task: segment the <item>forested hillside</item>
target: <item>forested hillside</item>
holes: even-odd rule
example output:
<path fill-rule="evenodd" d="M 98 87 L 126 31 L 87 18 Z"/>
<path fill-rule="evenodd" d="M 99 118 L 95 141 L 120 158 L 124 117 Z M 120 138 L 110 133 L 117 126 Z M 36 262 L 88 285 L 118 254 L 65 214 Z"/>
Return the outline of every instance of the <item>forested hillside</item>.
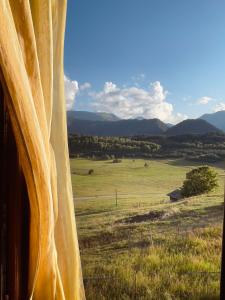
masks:
<path fill-rule="evenodd" d="M 123 137 L 107 137 L 87 136 L 83 136 L 69 135 L 69 141 L 70 157 L 74 156 L 81 155 L 80 156 L 96 158 L 108 159 L 116 157 L 150 157 L 153 153 L 158 151 L 161 147 L 157 144 L 149 141 L 143 141 L 133 140 L 129 138 Z"/>
<path fill-rule="evenodd" d="M 119 158 L 125 157 L 136 158 L 185 158 L 189 160 L 201 162 L 216 162 L 225 159 L 225 134 L 219 133 L 210 133 L 203 135 L 181 135 L 168 137 L 166 136 L 146 136 L 124 137 L 105 137 L 69 135 L 69 148 L 71 157 L 75 156 L 101 158 L 105 159 L 114 157 Z"/>
<path fill-rule="evenodd" d="M 210 132 L 220 132 L 220 130 L 211 124 L 204 120 L 200 119 L 187 119 L 189 120 L 185 120 L 172 127 L 167 130 L 166 134 L 169 136 L 181 135 L 192 134 L 198 134 L 196 135 L 202 134 L 206 134 Z"/>
<path fill-rule="evenodd" d="M 113 121 L 95 121 L 74 119 L 73 121 L 68 122 L 68 132 L 71 134 L 87 135 L 98 136 L 115 136 L 113 137 L 122 136 L 147 135 L 159 135 L 165 133 L 168 128 L 167 125 L 158 119 L 144 120 L 131 119 L 127 120 Z"/>

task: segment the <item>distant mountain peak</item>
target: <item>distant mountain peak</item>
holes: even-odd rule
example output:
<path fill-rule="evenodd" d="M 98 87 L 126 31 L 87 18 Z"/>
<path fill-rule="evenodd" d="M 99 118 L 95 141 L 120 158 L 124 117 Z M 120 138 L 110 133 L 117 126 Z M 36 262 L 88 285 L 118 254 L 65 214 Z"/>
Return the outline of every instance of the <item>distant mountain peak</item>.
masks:
<path fill-rule="evenodd" d="M 68 123 L 68 130 L 70 134 L 74 134 L 74 133 L 82 135 L 105 136 L 123 136 L 152 135 L 162 135 L 168 128 L 163 122 L 158 119 L 143 120 L 131 119 L 115 121 L 99 121 L 85 120 L 73 119 L 73 121 Z"/>
<path fill-rule="evenodd" d="M 208 122 L 202 119 L 187 119 L 175 125 L 167 130 L 166 134 L 170 136 L 180 135 L 193 134 L 203 134 L 215 132 L 221 132 L 221 130 L 220 130 Z"/>
<path fill-rule="evenodd" d="M 225 131 L 225 110 L 221 111 L 220 111 L 213 113 L 209 114 L 205 114 L 200 117 L 200 119 L 206 120 L 208 122 L 221 130 Z"/>
<path fill-rule="evenodd" d="M 111 113 L 102 112 L 98 112 L 80 111 L 67 111 L 67 116 L 68 122 L 69 122 L 74 119 L 80 120 L 97 121 L 118 121 L 121 119 L 115 115 Z"/>

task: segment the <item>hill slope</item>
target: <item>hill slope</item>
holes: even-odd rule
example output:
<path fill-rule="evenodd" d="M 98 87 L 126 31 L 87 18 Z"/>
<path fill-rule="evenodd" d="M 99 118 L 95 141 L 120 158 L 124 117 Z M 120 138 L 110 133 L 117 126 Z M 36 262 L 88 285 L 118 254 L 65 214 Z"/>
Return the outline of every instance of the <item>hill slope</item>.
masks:
<path fill-rule="evenodd" d="M 225 131 L 225 111 L 220 111 L 210 114 L 205 114 L 200 117 L 200 119 L 202 119 L 208 122 L 218 128 L 224 131 Z"/>
<path fill-rule="evenodd" d="M 121 119 L 116 116 L 116 115 L 109 113 L 101 112 L 97 112 L 79 111 L 67 111 L 67 122 L 69 123 L 73 122 L 74 119 L 79 120 L 98 121 L 118 121 Z"/>
<path fill-rule="evenodd" d="M 185 120 L 174 126 L 168 129 L 166 133 L 169 136 L 183 135 L 190 134 L 204 134 L 212 132 L 221 132 L 220 130 L 211 124 L 204 120 L 200 119 L 187 119 L 189 120 Z"/>
<path fill-rule="evenodd" d="M 78 120 L 79 119 L 71 121 L 73 122 L 68 122 L 68 130 L 70 134 L 90 135 L 99 136 L 124 136 L 147 135 L 160 135 L 164 133 L 168 128 L 165 124 L 158 119 L 144 120 L 121 120 L 116 122 L 114 121 L 96 121 Z"/>

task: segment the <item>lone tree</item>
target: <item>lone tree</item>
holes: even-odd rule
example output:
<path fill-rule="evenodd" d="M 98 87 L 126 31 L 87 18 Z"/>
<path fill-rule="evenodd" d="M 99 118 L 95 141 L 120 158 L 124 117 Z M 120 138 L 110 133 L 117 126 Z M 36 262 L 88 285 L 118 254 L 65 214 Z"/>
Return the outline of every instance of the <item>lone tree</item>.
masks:
<path fill-rule="evenodd" d="M 186 179 L 183 184 L 182 191 L 182 195 L 185 197 L 189 197 L 202 194 L 207 193 L 215 189 L 218 185 L 218 181 L 217 174 L 214 170 L 207 166 L 205 166 L 194 169 L 186 174 Z"/>

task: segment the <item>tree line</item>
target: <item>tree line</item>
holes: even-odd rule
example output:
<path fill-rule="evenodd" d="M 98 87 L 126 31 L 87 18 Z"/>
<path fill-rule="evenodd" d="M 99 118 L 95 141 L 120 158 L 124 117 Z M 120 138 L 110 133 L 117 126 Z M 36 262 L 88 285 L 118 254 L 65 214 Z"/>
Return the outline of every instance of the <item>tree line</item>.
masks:
<path fill-rule="evenodd" d="M 156 143 L 160 145 L 160 150 L 153 156 L 156 158 L 184 158 L 188 160 L 205 163 L 211 163 L 224 160 L 225 158 L 225 134 L 221 133 L 208 133 L 203 135 L 188 135 L 166 136 L 144 136 L 132 137 L 134 139 Z"/>
<path fill-rule="evenodd" d="M 107 137 L 87 136 L 69 135 L 69 145 L 70 157 L 82 156 L 85 157 L 93 157 L 105 159 L 109 158 L 136 157 L 152 157 L 152 154 L 160 150 L 160 145 L 149 141 L 140 141 L 133 139 L 125 137 Z"/>
<path fill-rule="evenodd" d="M 69 135 L 69 149 L 71 158 L 79 156 L 84 157 L 108 159 L 113 158 L 124 158 L 122 157 L 139 158 L 184 158 L 193 161 L 207 163 L 220 161 L 225 159 L 225 134 L 211 133 L 203 135 L 188 135 L 165 137 L 167 136 L 146 136 L 124 137 L 109 137 L 87 136 Z"/>

